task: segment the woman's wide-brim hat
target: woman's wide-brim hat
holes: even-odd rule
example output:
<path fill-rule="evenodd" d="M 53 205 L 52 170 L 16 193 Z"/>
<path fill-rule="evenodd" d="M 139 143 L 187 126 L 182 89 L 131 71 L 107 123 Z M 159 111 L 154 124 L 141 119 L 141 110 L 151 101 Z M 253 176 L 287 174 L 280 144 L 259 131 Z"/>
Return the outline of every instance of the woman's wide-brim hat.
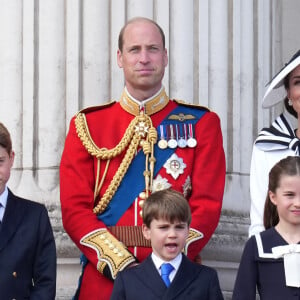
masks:
<path fill-rule="evenodd" d="M 298 50 L 293 56 L 289 62 L 275 75 L 267 85 L 268 87 L 263 98 L 262 107 L 264 108 L 268 108 L 278 103 L 283 100 L 286 96 L 286 91 L 284 85 L 283 85 L 285 77 L 291 72 L 299 65 L 300 65 L 300 50 Z"/>

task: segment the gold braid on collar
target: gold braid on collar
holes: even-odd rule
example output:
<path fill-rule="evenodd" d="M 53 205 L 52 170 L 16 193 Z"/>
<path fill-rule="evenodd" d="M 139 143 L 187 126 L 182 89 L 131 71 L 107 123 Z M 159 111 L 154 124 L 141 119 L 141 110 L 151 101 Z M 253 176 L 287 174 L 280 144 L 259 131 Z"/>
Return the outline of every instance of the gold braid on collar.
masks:
<path fill-rule="evenodd" d="M 111 149 L 103 148 L 99 148 L 94 142 L 90 134 L 87 123 L 86 118 L 84 113 L 79 112 L 75 119 L 75 125 L 78 136 L 86 149 L 91 155 L 96 157 L 98 161 L 97 170 L 97 178 L 95 184 L 94 201 L 99 194 L 99 193 L 107 173 L 109 163 L 111 159 L 119 155 L 127 147 L 128 147 L 125 155 L 118 169 L 108 187 L 98 203 L 92 211 L 96 214 L 101 214 L 107 207 L 118 188 L 131 162 L 136 154 L 138 147 L 141 146 L 146 157 L 145 170 L 144 172 L 146 196 L 147 197 L 152 186 L 155 160 L 154 153 L 154 146 L 157 141 L 157 132 L 150 117 L 146 115 L 141 111 L 139 115 L 134 118 L 129 125 L 123 137 L 116 147 Z M 100 160 L 106 160 L 107 162 L 106 169 L 100 182 L 98 177 L 100 172 Z"/>
<path fill-rule="evenodd" d="M 128 93 L 126 89 L 124 89 L 120 100 L 120 104 L 123 109 L 131 114 L 137 116 L 140 114 L 141 106 L 142 104 L 145 114 L 149 116 L 152 115 L 161 110 L 168 104 L 169 100 L 169 99 L 163 87 L 160 92 L 156 95 L 140 103 L 136 100 L 134 101 L 133 99 Z"/>

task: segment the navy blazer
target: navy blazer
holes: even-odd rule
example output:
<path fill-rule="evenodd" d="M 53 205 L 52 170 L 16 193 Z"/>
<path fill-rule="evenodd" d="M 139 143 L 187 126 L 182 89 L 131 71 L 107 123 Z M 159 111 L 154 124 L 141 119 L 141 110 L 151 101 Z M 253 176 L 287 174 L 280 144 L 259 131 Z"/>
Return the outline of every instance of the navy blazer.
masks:
<path fill-rule="evenodd" d="M 202 300 L 223 300 L 223 296 L 219 284 L 217 273 L 215 270 L 209 267 L 192 262 L 184 255 L 183 255 L 181 264 L 169 288 L 166 287 L 159 274 L 154 264 L 150 255 L 147 259 L 140 264 L 134 267 L 126 269 L 118 274 L 114 284 L 111 300 L 134 300 L 138 299 L 149 300 L 154 300 L 158 299 L 163 300 L 169 300 L 173 299 L 180 300 L 191 300 L 195 299 Z"/>
<path fill-rule="evenodd" d="M 56 287 L 56 250 L 54 238 L 47 211 L 44 205 L 17 197 L 9 189 L 7 203 L 0 230 L 0 298 L 5 300 L 8 299 L 27 299 L 50 300 L 55 299 Z"/>

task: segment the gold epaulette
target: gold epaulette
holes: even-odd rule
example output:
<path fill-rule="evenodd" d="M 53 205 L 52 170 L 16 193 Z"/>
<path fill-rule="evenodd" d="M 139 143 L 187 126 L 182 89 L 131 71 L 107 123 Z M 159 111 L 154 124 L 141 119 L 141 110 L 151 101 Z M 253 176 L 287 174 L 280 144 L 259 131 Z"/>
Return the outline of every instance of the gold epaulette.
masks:
<path fill-rule="evenodd" d="M 177 104 L 189 107 L 194 107 L 192 108 L 200 109 L 208 111 L 210 111 L 210 109 L 208 107 L 202 106 L 198 104 L 195 104 L 189 103 L 183 100 L 177 99 L 173 99 Z"/>
<path fill-rule="evenodd" d="M 99 229 L 89 233 L 83 237 L 79 242 L 83 245 L 89 247 L 96 251 L 98 260 L 97 267 L 98 271 L 102 273 L 105 267 L 108 266 L 110 270 L 113 279 L 115 279 L 118 272 L 126 268 L 131 263 L 135 262 L 135 258 L 120 241 L 117 240 L 107 229 L 103 228 L 104 229 Z"/>
<path fill-rule="evenodd" d="M 194 242 L 204 237 L 203 233 L 202 233 L 199 231 L 195 229 L 191 228 L 190 227 L 189 234 L 189 235 L 186 241 L 186 244 L 184 248 L 184 253 L 187 254 L 188 248 L 189 245 Z"/>
<path fill-rule="evenodd" d="M 77 112 L 77 114 L 82 113 L 86 114 L 87 113 L 97 111 L 104 108 L 108 107 L 116 103 L 117 102 L 113 100 L 111 101 L 110 101 L 100 105 L 87 107 L 82 109 Z"/>

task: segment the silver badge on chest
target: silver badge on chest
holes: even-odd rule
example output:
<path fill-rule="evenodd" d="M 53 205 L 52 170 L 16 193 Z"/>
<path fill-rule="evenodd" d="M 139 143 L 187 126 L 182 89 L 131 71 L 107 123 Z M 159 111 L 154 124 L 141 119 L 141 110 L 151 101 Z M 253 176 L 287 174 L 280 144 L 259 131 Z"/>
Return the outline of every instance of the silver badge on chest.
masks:
<path fill-rule="evenodd" d="M 164 167 L 166 170 L 167 174 L 169 174 L 175 179 L 176 179 L 180 176 L 179 175 L 184 173 L 184 169 L 186 168 L 186 164 L 183 161 L 183 159 L 177 156 L 175 152 L 166 162 L 164 165 Z"/>
<path fill-rule="evenodd" d="M 164 179 L 161 175 L 159 175 L 153 180 L 152 191 L 153 192 L 154 192 L 170 188 L 172 186 L 168 181 L 165 177 Z"/>

